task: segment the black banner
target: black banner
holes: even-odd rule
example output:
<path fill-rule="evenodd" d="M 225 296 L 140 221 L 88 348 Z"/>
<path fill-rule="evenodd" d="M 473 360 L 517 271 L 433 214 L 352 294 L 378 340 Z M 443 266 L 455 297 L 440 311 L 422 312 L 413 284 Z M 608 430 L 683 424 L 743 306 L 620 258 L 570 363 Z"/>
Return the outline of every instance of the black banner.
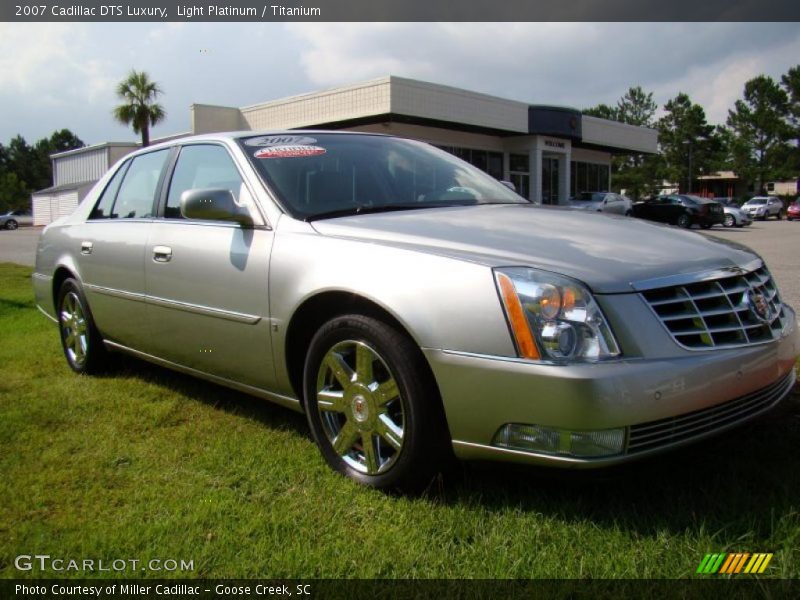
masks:
<path fill-rule="evenodd" d="M 365 0 L 213 0 L 134 0 L 118 3 L 113 0 L 4 0 L 0 5 L 0 21 L 53 22 L 89 21 L 120 22 L 146 21 L 163 22 L 217 21 L 222 22 L 281 22 L 294 21 L 347 22 L 402 21 L 406 22 L 465 21 L 495 22 L 592 21 L 596 22 L 715 21 L 800 21 L 800 3 L 796 0 L 705 0 L 701 2 L 686 0 L 571 0 L 556 2 L 549 0 Z"/>
<path fill-rule="evenodd" d="M 797 598 L 800 593 L 800 583 L 795 580 L 761 580 L 749 577 L 698 576 L 687 580 L 371 580 L 189 580 L 185 579 L 169 580 L 0 580 L 0 598 L 18 600 L 35 599 L 84 600 L 92 598 L 106 600 L 121 599 L 208 600 L 226 598 L 237 598 L 245 600 L 270 598 L 372 600 L 401 598 L 405 600 L 435 598 L 529 600 L 536 598 L 563 599 L 589 599 L 639 597 L 668 598 L 724 598 L 728 600 L 756 598 Z"/>

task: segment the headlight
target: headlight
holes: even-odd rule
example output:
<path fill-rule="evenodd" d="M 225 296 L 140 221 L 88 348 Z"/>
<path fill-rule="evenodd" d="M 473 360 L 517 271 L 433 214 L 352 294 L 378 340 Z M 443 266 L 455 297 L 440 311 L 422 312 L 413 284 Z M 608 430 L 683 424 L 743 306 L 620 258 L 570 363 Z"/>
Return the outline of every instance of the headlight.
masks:
<path fill-rule="evenodd" d="M 616 341 L 600 309 L 587 289 L 577 281 L 553 274 L 525 267 L 495 269 L 495 278 L 519 354 L 524 358 L 541 359 L 560 362 L 577 361 L 594 361 L 618 356 L 620 352 Z"/>

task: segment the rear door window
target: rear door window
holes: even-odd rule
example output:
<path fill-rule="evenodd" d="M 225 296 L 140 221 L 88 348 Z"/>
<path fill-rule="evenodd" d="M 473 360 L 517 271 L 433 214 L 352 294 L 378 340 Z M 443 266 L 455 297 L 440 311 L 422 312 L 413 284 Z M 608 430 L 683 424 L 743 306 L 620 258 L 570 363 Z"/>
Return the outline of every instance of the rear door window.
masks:
<path fill-rule="evenodd" d="M 169 150 L 165 149 L 134 157 L 118 191 L 111 213 L 111 218 L 145 218 L 153 216 L 155 194 L 164 165 L 169 154 Z"/>
<path fill-rule="evenodd" d="M 129 164 L 125 163 L 116 172 L 102 193 L 100 198 L 96 204 L 89 217 L 91 219 L 105 219 L 110 218 L 114 201 Z"/>

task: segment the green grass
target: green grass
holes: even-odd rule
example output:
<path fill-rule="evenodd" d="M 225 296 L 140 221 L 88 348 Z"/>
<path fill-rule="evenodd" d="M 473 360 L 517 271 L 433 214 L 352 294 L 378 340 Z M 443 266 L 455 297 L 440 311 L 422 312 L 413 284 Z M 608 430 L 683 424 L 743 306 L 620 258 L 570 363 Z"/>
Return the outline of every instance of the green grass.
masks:
<path fill-rule="evenodd" d="M 724 436 L 639 465 L 597 473 L 566 473 L 501 466 L 465 466 L 461 475 L 418 498 L 390 496 L 362 488 L 328 471 L 310 438 L 304 418 L 286 409 L 134 360 L 124 359 L 110 375 L 96 378 L 76 376 L 67 367 L 59 346 L 56 327 L 34 309 L 28 268 L 0 264 L 0 577 L 41 576 L 39 572 L 18 573 L 13 566 L 16 555 L 41 553 L 66 558 L 166 558 L 194 560 L 194 572 L 176 575 L 216 577 L 407 577 L 424 578 L 691 577 L 705 553 L 727 551 L 776 552 L 768 576 L 800 576 L 800 394 L 798 390 L 772 414 Z"/>

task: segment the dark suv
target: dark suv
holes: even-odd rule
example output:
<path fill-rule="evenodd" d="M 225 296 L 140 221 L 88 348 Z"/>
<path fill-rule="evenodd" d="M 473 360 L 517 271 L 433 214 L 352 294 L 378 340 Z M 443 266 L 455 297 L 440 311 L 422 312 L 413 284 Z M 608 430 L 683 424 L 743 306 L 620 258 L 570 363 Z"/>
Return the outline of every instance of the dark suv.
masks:
<path fill-rule="evenodd" d="M 724 224 L 724 212 L 723 207 L 720 203 L 694 195 L 674 194 L 675 195 L 660 196 L 648 202 L 636 204 L 633 209 L 634 216 L 649 220 L 676 225 L 680 227 L 688 228 L 695 224 L 705 229 L 709 228 L 716 224 Z"/>

